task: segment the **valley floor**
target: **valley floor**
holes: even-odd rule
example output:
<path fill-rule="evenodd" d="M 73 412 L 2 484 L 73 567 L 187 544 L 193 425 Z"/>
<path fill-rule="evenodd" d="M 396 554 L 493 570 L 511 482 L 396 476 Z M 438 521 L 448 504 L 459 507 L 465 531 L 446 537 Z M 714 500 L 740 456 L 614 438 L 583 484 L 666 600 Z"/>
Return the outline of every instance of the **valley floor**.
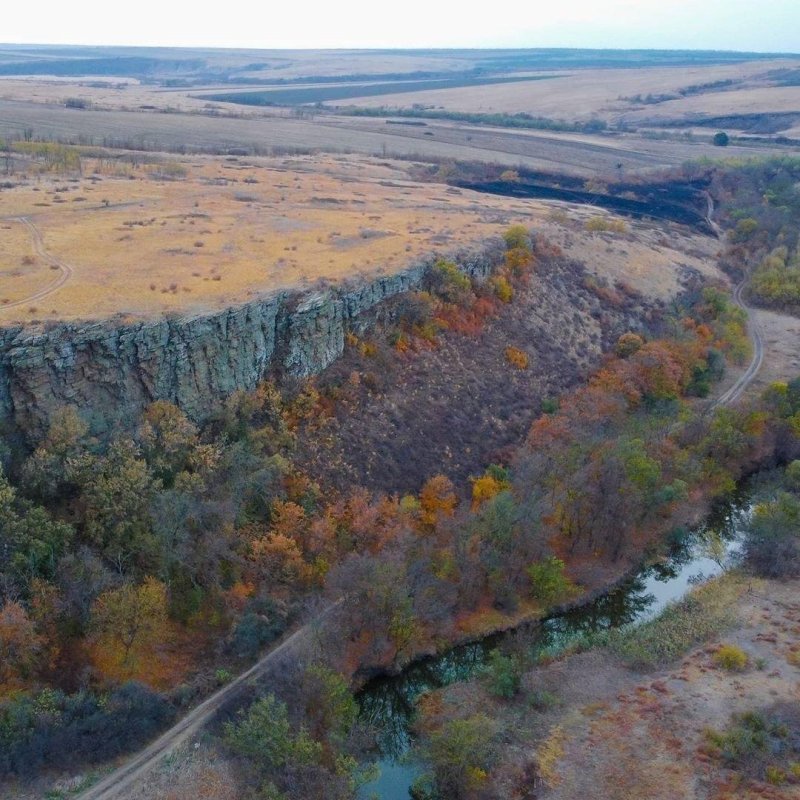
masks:
<path fill-rule="evenodd" d="M 770 582 L 723 578 L 722 582 L 736 582 L 735 625 L 710 643 L 693 651 L 666 670 L 642 674 L 625 667 L 606 650 L 593 650 L 570 657 L 526 674 L 523 684 L 531 690 L 550 691 L 561 705 L 545 714 L 531 727 L 532 734 L 513 746 L 506 754 L 509 775 L 524 773 L 525 763 L 534 753 L 539 760 L 548 751 L 547 774 L 516 787 L 514 796 L 569 800 L 583 796 L 611 799 L 644 798 L 651 800 L 716 800 L 751 797 L 797 798 L 798 784 L 773 785 L 740 777 L 712 755 L 707 730 L 724 731 L 733 715 L 796 706 L 800 698 L 800 666 L 796 657 L 800 643 L 800 582 Z M 748 666 L 742 671 L 728 671 L 717 666 L 712 658 L 722 644 L 736 645 L 748 655 Z M 531 724 L 518 704 L 495 703 L 492 711 L 510 731 Z M 471 687 L 462 685 L 452 690 L 459 693 L 458 706 L 471 701 L 476 708 L 491 702 Z"/>

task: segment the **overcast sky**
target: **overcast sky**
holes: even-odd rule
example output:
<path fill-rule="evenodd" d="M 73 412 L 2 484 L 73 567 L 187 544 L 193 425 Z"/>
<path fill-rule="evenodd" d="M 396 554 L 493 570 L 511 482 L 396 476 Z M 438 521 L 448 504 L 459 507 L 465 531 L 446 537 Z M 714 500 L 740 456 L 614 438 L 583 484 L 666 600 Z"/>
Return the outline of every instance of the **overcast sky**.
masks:
<path fill-rule="evenodd" d="M 395 3 L 381 3 L 374 0 L 240 0 L 177 2 L 170 0 L 141 0 L 125 3 L 111 3 L 107 0 L 38 0 L 30 5 L 10 1 L 0 17 L 0 42 L 288 48 L 415 47 L 554 47 L 683 48 L 794 52 L 800 51 L 800 0 L 560 0 L 405 0 Z"/>

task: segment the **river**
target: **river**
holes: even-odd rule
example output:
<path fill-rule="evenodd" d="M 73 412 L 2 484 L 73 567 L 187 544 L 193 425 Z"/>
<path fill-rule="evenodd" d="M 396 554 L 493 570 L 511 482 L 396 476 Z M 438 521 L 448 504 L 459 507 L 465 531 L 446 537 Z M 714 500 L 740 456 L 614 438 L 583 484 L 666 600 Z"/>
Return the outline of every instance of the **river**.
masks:
<path fill-rule="evenodd" d="M 717 536 L 724 546 L 724 565 L 733 560 L 740 549 L 742 524 L 750 510 L 749 493 L 741 490 L 734 499 L 711 515 L 704 526 L 688 534 L 672 546 L 664 558 L 645 566 L 633 577 L 585 605 L 509 632 L 489 636 L 477 642 L 456 647 L 440 655 L 415 661 L 398 676 L 376 678 L 366 684 L 358 696 L 362 716 L 379 730 L 377 765 L 381 776 L 362 787 L 360 798 L 383 800 L 409 800 L 409 789 L 424 767 L 414 759 L 412 724 L 416 700 L 425 692 L 474 677 L 485 664 L 490 653 L 509 637 L 524 634 L 533 657 L 546 650 L 568 643 L 570 639 L 584 633 L 636 624 L 653 618 L 669 604 L 680 599 L 695 585 L 720 573 L 723 567 L 708 555 L 711 538 Z"/>

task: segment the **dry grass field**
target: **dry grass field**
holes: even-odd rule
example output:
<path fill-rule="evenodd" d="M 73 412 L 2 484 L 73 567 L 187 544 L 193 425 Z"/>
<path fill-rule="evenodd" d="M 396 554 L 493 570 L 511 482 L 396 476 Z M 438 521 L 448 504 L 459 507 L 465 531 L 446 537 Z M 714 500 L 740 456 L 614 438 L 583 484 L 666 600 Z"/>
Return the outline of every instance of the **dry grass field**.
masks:
<path fill-rule="evenodd" d="M 337 281 L 399 270 L 434 252 L 447 252 L 502 232 L 509 224 L 522 223 L 540 230 L 610 281 L 624 280 L 645 294 L 667 297 L 678 288 L 678 265 L 708 271 L 714 244 L 708 238 L 644 223 L 633 223 L 627 233 L 590 233 L 585 223 L 598 210 L 565 204 L 497 197 L 409 179 L 408 163 L 358 156 L 323 155 L 273 158 L 139 156 L 137 165 L 113 158 L 84 160 L 82 176 L 63 177 L 31 172 L 14 187 L 0 191 L 0 323 L 40 320 L 106 318 L 117 314 L 142 316 L 170 313 L 196 313 L 242 302 L 281 289 L 307 287 L 320 280 Z M 56 291 L 47 290 L 59 277 L 59 263 L 70 273 Z"/>
<path fill-rule="evenodd" d="M 617 69 L 592 68 L 567 70 L 510 72 L 505 77 L 532 77 L 529 81 L 415 91 L 335 100 L 327 105 L 374 108 L 408 108 L 419 105 L 439 110 L 478 113 L 525 113 L 572 122 L 600 118 L 610 123 L 651 124 L 692 115 L 721 115 L 800 111 L 800 86 L 781 86 L 779 72 L 800 68 L 800 60 L 782 59 L 728 64 Z M 269 106 L 249 106 L 210 100 L 205 95 L 234 90 L 250 92 L 262 89 L 280 89 L 285 85 L 274 81 L 300 80 L 304 76 L 326 76 L 326 81 L 355 72 L 397 75 L 413 71 L 455 74 L 470 67 L 467 59 L 393 55 L 316 54 L 300 52 L 282 54 L 258 71 L 236 73 L 240 79 L 260 82 L 232 89 L 230 85 L 211 82 L 201 86 L 171 87 L 127 77 L 0 76 L 0 100 L 62 105 L 69 99 L 79 98 L 97 110 L 109 110 L 214 113 L 248 118 L 288 115 L 288 110 Z M 324 87 L 338 84 L 317 82 L 311 77 L 301 87 Z M 639 98 L 669 98 L 656 102 L 639 102 Z M 544 76 L 549 80 L 532 80 Z"/>
<path fill-rule="evenodd" d="M 696 271 L 711 280 L 728 281 L 717 267 L 716 258 L 720 243 L 709 236 L 694 234 L 678 224 L 626 220 L 592 207 L 550 201 L 548 210 L 536 224 L 537 230 L 562 249 L 567 256 L 584 263 L 589 271 L 612 284 L 625 283 L 643 296 L 667 301 L 681 289 L 681 280 L 687 271 Z M 626 230 L 622 232 L 590 232 L 589 222 L 599 217 L 623 224 Z"/>
<path fill-rule="evenodd" d="M 285 109 L 266 115 L 228 117 L 205 114 L 80 110 L 39 103 L 0 100 L 0 137 L 21 138 L 25 130 L 31 130 L 34 138 L 150 150 L 201 150 L 216 152 L 234 149 L 260 153 L 306 151 L 349 153 L 357 152 L 375 155 L 490 162 L 587 176 L 614 176 L 620 165 L 629 173 L 677 166 L 691 159 L 720 157 L 721 153 L 706 140 L 654 140 L 633 134 L 606 136 L 546 133 L 430 120 L 425 127 L 386 124 L 386 120 L 328 115 L 305 118 L 291 118 Z M 730 145 L 723 154 L 730 157 L 743 157 L 792 152 L 792 148 L 760 143 L 746 146 Z M 240 106 L 244 114 L 251 114 L 251 108 Z"/>
<path fill-rule="evenodd" d="M 208 111 L 208 101 L 191 97 L 185 90 L 171 90 L 141 83 L 137 80 L 128 78 L 77 79 L 53 77 L 0 78 L 0 99 L 45 104 L 65 104 L 68 99 L 81 99 L 98 110 L 163 111 Z M 241 116 L 243 108 L 231 104 L 212 103 L 215 108 L 222 111 L 226 106 Z"/>
<path fill-rule="evenodd" d="M 154 314 L 219 308 L 279 289 L 305 286 L 320 279 L 338 280 L 400 269 L 433 251 L 444 251 L 497 234 L 514 221 L 534 221 L 530 204 L 450 191 L 444 186 L 414 183 L 407 178 L 405 166 L 366 158 L 323 156 L 256 160 L 197 158 L 139 165 L 85 164 L 83 178 L 30 177 L 14 188 L 1 191 L 0 300 L 0 318 L 6 324 L 17 320 L 93 318 L 117 314 Z M 63 287 L 28 306 L 20 303 L 53 281 L 51 266 L 36 250 L 31 231 L 17 219 L 24 217 L 40 232 L 46 253 L 72 267 L 72 276 Z"/>
<path fill-rule="evenodd" d="M 197 71 L 157 72 L 151 75 L 3 75 L 0 47 L 0 136 L 21 137 L 26 131 L 35 138 L 140 149 L 221 152 L 235 148 L 260 153 L 296 151 L 359 152 L 373 155 L 490 161 L 589 176 L 612 174 L 621 165 L 628 172 L 676 166 L 690 159 L 722 155 L 709 141 L 716 128 L 697 127 L 697 119 L 745 115 L 742 131 L 759 115 L 784 115 L 766 131 L 767 135 L 800 136 L 800 85 L 796 85 L 800 59 L 726 59 L 653 66 L 650 60 L 621 68 L 588 61 L 565 66 L 534 52 L 412 51 L 395 53 L 294 51 L 153 51 L 166 70 L 180 63 L 206 64 Z M 592 135 L 483 125 L 432 118 L 415 125 L 345 114 L 354 107 L 411 109 L 416 104 L 431 111 L 494 114 L 526 113 L 552 121 L 578 125 L 597 120 L 609 126 L 606 134 Z M 724 153 L 734 158 L 797 150 L 786 144 L 737 140 Z M 324 101 L 331 87 L 359 88 L 372 83 L 387 94 Z M 214 96 L 258 95 L 269 88 L 283 105 L 249 105 L 218 100 Z M 478 80 L 499 82 L 405 92 L 410 80 L 468 82 Z M 122 49 L 120 63 L 139 52 Z M 733 134 L 738 131 L 736 120 L 722 126 Z M 695 139 L 681 136 L 687 130 Z"/>
<path fill-rule="evenodd" d="M 39 257 L 34 250 L 30 232 L 23 222 L 15 219 L 4 219 L 0 224 L 0 284 L 6 305 L 25 300 L 54 281 L 54 275 L 49 264 Z"/>
<path fill-rule="evenodd" d="M 525 112 L 568 119 L 584 119 L 607 110 L 625 107 L 619 97 L 675 92 L 688 86 L 723 80 L 751 80 L 773 69 L 796 66 L 798 62 L 778 60 L 773 62 L 759 62 L 691 67 L 649 67 L 637 69 L 585 69 L 559 72 L 559 77 L 551 81 L 536 81 L 506 84 L 500 87 L 484 86 L 426 92 L 422 91 L 400 95 L 357 98 L 347 101 L 348 105 L 379 107 L 383 105 L 403 107 L 417 103 L 451 110 L 482 113 L 508 113 Z"/>

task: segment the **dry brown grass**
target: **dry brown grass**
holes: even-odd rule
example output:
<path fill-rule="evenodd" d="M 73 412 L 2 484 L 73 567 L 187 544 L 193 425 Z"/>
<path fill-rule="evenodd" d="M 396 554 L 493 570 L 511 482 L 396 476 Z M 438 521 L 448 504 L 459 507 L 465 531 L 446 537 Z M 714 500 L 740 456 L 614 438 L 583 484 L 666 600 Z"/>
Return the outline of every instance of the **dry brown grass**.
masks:
<path fill-rule="evenodd" d="M 756 396 L 774 381 L 791 381 L 800 373 L 800 351 L 797 346 L 800 335 L 800 319 L 790 315 L 765 309 L 751 309 L 750 314 L 756 320 L 762 331 L 766 353 L 766 357 L 757 377 L 750 388 L 750 394 Z"/>
<path fill-rule="evenodd" d="M 556 79 L 449 89 L 432 90 L 349 99 L 338 104 L 368 107 L 408 107 L 418 104 L 455 111 L 479 113 L 506 113 L 527 112 L 535 115 L 570 120 L 585 120 L 596 114 L 614 117 L 633 108 L 632 104 L 619 98 L 675 92 L 682 88 L 728 79 L 748 81 L 742 88 L 747 90 L 768 71 L 779 68 L 797 66 L 798 61 L 775 61 L 722 65 L 686 67 L 658 67 L 638 69 L 592 69 L 571 71 Z M 721 99 L 714 106 L 717 113 L 736 113 L 739 101 L 738 92 L 712 95 L 706 94 L 674 102 L 702 109 L 710 96 Z M 796 108 L 800 108 L 800 90 L 782 90 L 781 97 L 792 96 Z M 742 99 L 743 107 L 748 108 L 755 100 L 743 92 Z M 783 106 L 769 110 L 790 110 Z M 657 106 L 647 106 L 648 112 Z"/>
<path fill-rule="evenodd" d="M 49 104 L 64 104 L 68 98 L 79 98 L 88 102 L 93 108 L 108 110 L 144 110 L 142 106 L 153 107 L 147 110 L 166 110 L 197 111 L 205 109 L 207 101 L 192 98 L 183 92 L 166 92 L 153 86 L 141 85 L 137 80 L 111 77 L 100 80 L 52 78 L 0 78 L 0 99 Z M 227 104 L 214 103 L 220 108 L 224 108 Z M 105 86 L 91 85 L 104 82 Z"/>
<path fill-rule="evenodd" d="M 479 242 L 517 222 L 538 229 L 611 283 L 623 281 L 644 294 L 668 297 L 679 288 L 680 264 L 709 272 L 713 245 L 708 238 L 676 230 L 666 232 L 647 223 L 631 223 L 627 235 L 587 233 L 586 221 L 599 212 L 593 208 L 489 196 L 410 180 L 405 163 L 360 156 L 319 155 L 290 158 L 147 157 L 138 167 L 113 159 L 85 160 L 82 178 L 32 174 L 17 187 L 0 191 L 0 301 L 18 302 L 51 283 L 55 274 L 39 255 L 26 265 L 23 260 L 34 255 L 30 233 L 16 218 L 26 216 L 40 231 L 48 253 L 73 267 L 73 276 L 61 289 L 31 304 L 0 310 L 0 324 L 43 319 L 105 318 L 116 314 L 140 316 L 203 311 L 225 307 L 281 289 L 306 287 L 321 279 L 334 281 L 401 270 L 420 258 Z"/>
<path fill-rule="evenodd" d="M 445 251 L 501 232 L 511 222 L 534 222 L 528 206 L 519 201 L 489 198 L 407 180 L 406 165 L 358 157 L 315 157 L 236 160 L 206 157 L 129 167 L 104 163 L 100 176 L 94 174 L 98 164 L 87 162 L 80 180 L 37 175 L 0 194 L 0 216 L 5 227 L 0 254 L 0 296 L 14 301 L 47 285 L 52 273 L 38 259 L 28 267 L 20 264 L 32 251 L 31 237 L 13 217 L 26 216 L 39 228 L 48 252 L 73 267 L 75 276 L 62 288 L 38 303 L 37 317 L 76 318 L 202 310 L 222 307 L 281 288 L 302 287 L 320 279 L 334 280 L 397 270 L 435 250 Z M 10 309 L 0 316 L 3 322 L 32 318 L 28 310 Z M 176 171 L 178 180 L 160 179 Z"/>
<path fill-rule="evenodd" d="M 2 220 L 0 224 L 0 313 L 5 305 L 18 302 L 36 293 L 41 287 L 53 282 L 55 274 L 47 263 L 36 254 L 33 248 L 29 231 L 21 222 L 14 220 Z M 16 313 L 23 311 L 27 314 L 27 309 L 18 309 Z M 11 313 L 10 308 L 4 315 Z"/>
<path fill-rule="evenodd" d="M 572 258 L 585 263 L 590 272 L 608 281 L 611 286 L 622 284 L 644 295 L 665 300 L 675 295 L 681 289 L 681 278 L 687 269 L 698 271 L 708 279 L 728 281 L 715 265 L 719 242 L 710 237 L 693 233 L 678 225 L 626 219 L 586 206 L 552 202 L 549 213 L 537 224 L 537 229 Z M 628 232 L 623 234 L 612 232 L 592 233 L 586 229 L 599 212 L 611 227 L 626 226 Z"/>

